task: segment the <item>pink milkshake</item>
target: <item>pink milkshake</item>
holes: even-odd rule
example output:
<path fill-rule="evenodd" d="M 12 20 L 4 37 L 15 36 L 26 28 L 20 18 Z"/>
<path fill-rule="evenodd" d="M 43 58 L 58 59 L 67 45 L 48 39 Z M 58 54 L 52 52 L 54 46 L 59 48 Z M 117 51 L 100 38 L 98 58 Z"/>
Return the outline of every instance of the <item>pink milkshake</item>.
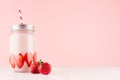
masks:
<path fill-rule="evenodd" d="M 15 72 L 28 72 L 29 70 L 29 66 L 30 68 L 31 64 L 37 60 L 37 57 L 35 49 L 35 44 L 34 31 L 34 27 L 31 25 L 19 24 L 21 25 L 13 25 L 12 28 L 11 32 L 12 32 L 10 39 L 10 48 L 9 61 L 12 68 Z"/>

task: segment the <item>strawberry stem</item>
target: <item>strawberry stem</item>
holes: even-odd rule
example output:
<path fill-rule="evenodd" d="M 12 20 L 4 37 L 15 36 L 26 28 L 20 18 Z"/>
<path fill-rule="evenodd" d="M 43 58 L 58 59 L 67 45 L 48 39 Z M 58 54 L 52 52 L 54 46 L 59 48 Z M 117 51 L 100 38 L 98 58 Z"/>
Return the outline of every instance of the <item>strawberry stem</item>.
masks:
<path fill-rule="evenodd" d="M 38 61 L 39 65 L 43 63 L 43 61 L 41 59 Z"/>

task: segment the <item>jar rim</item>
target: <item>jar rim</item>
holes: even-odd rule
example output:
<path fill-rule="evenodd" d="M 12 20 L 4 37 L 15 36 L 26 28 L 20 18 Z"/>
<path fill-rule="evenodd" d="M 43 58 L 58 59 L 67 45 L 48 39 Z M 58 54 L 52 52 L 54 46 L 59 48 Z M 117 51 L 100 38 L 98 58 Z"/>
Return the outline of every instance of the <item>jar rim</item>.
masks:
<path fill-rule="evenodd" d="M 35 27 L 31 25 L 25 24 L 16 24 L 18 25 L 13 25 L 11 29 L 12 31 L 21 30 L 27 30 L 34 31 L 35 29 Z"/>

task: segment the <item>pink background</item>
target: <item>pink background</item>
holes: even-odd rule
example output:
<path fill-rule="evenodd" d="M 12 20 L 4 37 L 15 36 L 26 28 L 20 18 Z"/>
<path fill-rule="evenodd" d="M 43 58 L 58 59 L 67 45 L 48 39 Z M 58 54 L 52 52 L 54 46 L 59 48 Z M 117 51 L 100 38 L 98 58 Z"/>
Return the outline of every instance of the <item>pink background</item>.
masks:
<path fill-rule="evenodd" d="M 19 22 L 19 18 L 17 9 L 20 7 L 22 9 L 22 13 L 24 21 L 24 23 L 31 24 L 35 25 L 36 29 L 35 33 L 37 41 L 36 48 L 39 55 L 38 57 L 43 59 L 44 60 L 49 62 L 54 66 L 70 66 L 77 67 L 84 66 L 82 67 L 89 66 L 120 66 L 120 0 L 1 0 L 0 3 L 0 28 L 1 26 L 0 33 L 0 38 L 1 36 L 0 43 L 0 65 L 3 66 L 7 66 L 9 65 L 8 60 L 9 49 L 10 27 L 14 24 L 18 24 Z"/>

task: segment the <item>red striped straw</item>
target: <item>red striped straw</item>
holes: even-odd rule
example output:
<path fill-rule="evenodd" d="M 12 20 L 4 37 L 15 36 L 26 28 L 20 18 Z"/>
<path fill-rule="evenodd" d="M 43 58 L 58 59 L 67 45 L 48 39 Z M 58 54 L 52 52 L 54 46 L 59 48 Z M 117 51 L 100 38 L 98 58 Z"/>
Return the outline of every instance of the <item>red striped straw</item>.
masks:
<path fill-rule="evenodd" d="M 19 16 L 20 22 L 23 26 L 23 20 L 20 8 L 18 10 L 19 12 Z"/>

